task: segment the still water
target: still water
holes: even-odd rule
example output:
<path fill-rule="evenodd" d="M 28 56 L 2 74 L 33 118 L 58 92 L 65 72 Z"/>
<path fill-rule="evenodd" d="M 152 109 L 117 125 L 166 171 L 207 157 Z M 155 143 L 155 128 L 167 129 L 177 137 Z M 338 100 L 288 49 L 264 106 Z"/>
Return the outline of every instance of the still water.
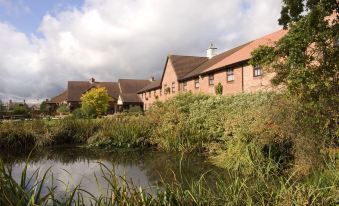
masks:
<path fill-rule="evenodd" d="M 65 146 L 63 147 L 54 147 L 36 151 L 31 151 L 27 173 L 27 177 L 31 177 L 38 169 L 40 177 L 50 168 L 45 186 L 45 192 L 48 187 L 56 186 L 59 193 L 61 195 L 78 185 L 83 189 L 94 195 L 101 195 L 108 187 L 107 181 L 105 180 L 104 175 L 113 174 L 121 180 L 121 177 L 125 177 L 126 181 L 131 182 L 136 186 L 140 186 L 145 190 L 151 194 L 156 192 L 155 186 L 164 183 L 170 183 L 175 180 L 188 183 L 193 180 L 198 180 L 204 173 L 206 178 L 213 185 L 214 175 L 221 170 L 208 163 L 204 157 L 197 155 L 185 155 L 177 153 L 165 153 L 153 151 L 123 150 L 110 151 L 98 150 L 93 150 L 86 148 Z M 29 157 L 29 152 L 23 152 L 17 153 L 6 151 L 0 151 L 0 157 L 12 171 L 12 175 L 15 180 L 19 181 L 21 177 L 21 173 L 25 165 L 25 160 Z"/>

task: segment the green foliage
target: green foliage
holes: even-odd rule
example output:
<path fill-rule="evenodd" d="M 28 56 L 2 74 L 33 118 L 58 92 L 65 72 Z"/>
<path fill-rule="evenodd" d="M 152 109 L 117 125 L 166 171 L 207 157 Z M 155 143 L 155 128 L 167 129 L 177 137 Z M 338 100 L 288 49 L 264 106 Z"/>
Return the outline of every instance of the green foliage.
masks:
<path fill-rule="evenodd" d="M 97 146 L 103 148 L 126 148 L 143 147 L 150 146 L 149 139 L 150 134 L 151 130 L 150 124 L 147 118 L 143 116 L 122 115 L 120 116 L 116 116 L 112 118 L 108 118 L 98 121 L 99 128 L 97 133 L 96 133 L 88 140 L 88 144 L 92 146 Z"/>
<path fill-rule="evenodd" d="M 30 116 L 30 112 L 28 108 L 26 106 L 22 105 L 15 105 L 15 106 L 12 111 L 13 113 L 13 115 L 22 115 L 26 117 L 29 117 Z"/>
<path fill-rule="evenodd" d="M 64 115 L 66 115 L 70 113 L 70 111 L 69 107 L 65 104 L 61 104 L 57 109 L 57 111 L 56 109 L 57 113 Z"/>
<path fill-rule="evenodd" d="M 80 118 L 78 119 L 86 117 L 86 114 L 84 114 L 81 108 L 76 108 L 72 113 L 75 118 Z"/>
<path fill-rule="evenodd" d="M 46 101 L 42 101 L 44 102 L 41 102 L 40 107 L 40 111 L 43 113 L 47 113 L 48 111 L 48 105 Z"/>
<path fill-rule="evenodd" d="M 274 85 L 285 85 L 290 95 L 302 102 L 307 110 L 316 110 L 320 111 L 322 116 L 326 117 L 327 121 L 321 127 L 327 126 L 331 131 L 333 140 L 336 138 L 338 118 L 338 111 L 339 99 L 337 94 L 339 90 L 338 77 L 339 72 L 338 67 L 339 52 L 338 47 L 339 32 L 338 17 L 338 2 L 335 0 L 313 1 L 315 0 L 299 1 L 283 0 L 284 3 L 279 23 L 289 28 L 288 34 L 282 38 L 272 46 L 262 46 L 253 52 L 252 57 L 251 64 L 264 66 L 265 69 L 276 74 L 272 81 Z"/>
<path fill-rule="evenodd" d="M 312 26 L 316 28 L 319 23 L 323 21 L 324 17 L 331 15 L 334 11 L 338 13 L 338 2 L 335 0 L 321 0 L 323 1 L 315 0 L 283 0 L 283 6 L 281 12 L 281 16 L 279 20 L 279 24 L 284 26 L 286 28 L 294 23 L 299 21 L 307 16 L 311 17 L 312 22 Z"/>
<path fill-rule="evenodd" d="M 252 173 L 257 165 L 265 166 L 272 160 L 281 166 L 280 170 L 288 173 L 294 171 L 301 176 L 307 175 L 311 170 L 322 166 L 322 150 L 333 147 L 333 140 L 330 132 L 326 125 L 327 119 L 319 110 L 305 106 L 296 99 L 286 96 L 282 93 L 264 92 L 263 93 L 241 94 L 230 96 L 213 96 L 187 93 L 178 95 L 165 102 L 157 102 L 143 115 L 131 115 L 127 114 L 115 115 L 109 118 L 95 119 L 78 119 L 74 117 L 56 121 L 6 122 L 0 125 L 0 148 L 28 148 L 36 146 L 70 143 L 83 143 L 94 147 L 111 148 L 120 147 L 124 148 L 153 146 L 160 150 L 171 151 L 196 151 L 209 153 L 216 164 L 222 167 L 248 174 Z"/>
<path fill-rule="evenodd" d="M 142 114 L 142 112 L 143 112 L 141 107 L 139 106 L 133 106 L 129 108 L 128 112 L 134 114 Z"/>
<path fill-rule="evenodd" d="M 107 92 L 107 89 L 103 87 L 97 87 L 99 88 L 94 88 L 85 93 L 81 98 L 82 109 L 83 113 L 90 117 L 96 117 L 101 116 L 106 114 L 109 104 L 109 102 L 111 99 Z"/>
<path fill-rule="evenodd" d="M 6 169 L 2 161 L 0 159 L 0 205 L 7 205 L 92 205 L 276 205 L 280 206 L 291 205 L 336 205 L 337 201 L 337 186 L 339 183 L 339 177 L 335 167 L 335 161 L 328 162 L 327 166 L 322 170 L 315 171 L 302 181 L 293 180 L 293 176 L 279 176 L 274 174 L 275 165 L 271 165 L 267 167 L 257 167 L 250 176 L 244 177 L 236 171 L 228 173 L 228 178 L 224 179 L 216 174 L 217 178 L 213 186 L 209 185 L 204 174 L 199 180 L 189 181 L 185 178 L 179 181 L 176 177 L 172 183 L 161 182 L 160 185 L 153 187 L 155 193 L 149 194 L 129 181 L 124 177 L 117 177 L 113 170 L 102 164 L 99 165 L 101 174 L 105 180 L 104 185 L 97 184 L 100 192 L 96 195 L 82 189 L 80 185 L 75 185 L 73 189 L 68 190 L 62 194 L 58 193 L 58 187 L 53 185 L 48 189 L 46 194 L 41 193 L 46 187 L 46 180 L 51 174 L 49 169 L 41 176 L 39 176 L 39 169 L 35 171 L 31 177 L 27 176 L 28 160 L 21 174 L 21 180 L 18 184 L 13 178 L 11 169 Z M 35 184 L 28 184 L 30 179 Z M 62 183 L 68 186 L 69 183 Z"/>
<path fill-rule="evenodd" d="M 215 88 L 215 93 L 218 95 L 222 95 L 223 93 L 223 85 L 219 82 L 217 86 Z"/>

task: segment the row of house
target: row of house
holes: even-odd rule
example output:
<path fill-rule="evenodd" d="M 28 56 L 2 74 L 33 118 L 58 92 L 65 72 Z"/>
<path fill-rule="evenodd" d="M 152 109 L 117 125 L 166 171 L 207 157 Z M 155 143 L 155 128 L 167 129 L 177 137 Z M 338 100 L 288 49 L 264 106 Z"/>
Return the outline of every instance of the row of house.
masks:
<path fill-rule="evenodd" d="M 162 76 L 160 80 L 151 83 L 137 93 L 143 101 L 145 110 L 156 100 L 162 101 L 167 99 L 180 92 L 186 92 L 215 94 L 215 85 L 222 84 L 222 94 L 227 95 L 242 92 L 252 92 L 260 90 L 267 90 L 271 88 L 270 81 L 274 75 L 272 73 L 264 75 L 261 66 L 254 67 L 248 63 L 251 58 L 251 52 L 261 45 L 271 45 L 286 34 L 288 30 L 281 30 L 231 49 L 222 53 L 218 54 L 215 47 L 211 44 L 207 51 L 206 57 L 171 55 L 167 57 Z"/>
<path fill-rule="evenodd" d="M 67 103 L 71 110 L 80 106 L 80 97 L 86 92 L 94 87 L 106 87 L 109 94 L 112 98 L 110 105 L 109 113 L 114 113 L 127 109 L 131 106 L 139 106 L 146 110 L 156 101 L 164 101 L 179 93 L 184 92 L 215 94 L 215 88 L 217 84 L 222 84 L 222 94 L 227 95 L 242 92 L 254 92 L 260 90 L 266 90 L 271 88 L 270 81 L 274 75 L 273 73 L 268 74 L 264 74 L 260 66 L 253 66 L 248 63 L 251 58 L 251 52 L 261 45 L 271 45 L 286 34 L 288 30 L 280 30 L 226 51 L 218 54 L 217 49 L 211 44 L 205 57 L 176 55 L 168 55 L 166 59 L 162 74 L 161 79 L 157 80 L 153 78 L 149 80 L 120 79 L 116 82 L 96 82 L 93 78 L 89 81 L 69 81 L 67 89 L 62 93 L 50 100 L 48 103 L 54 107 L 62 103 Z"/>

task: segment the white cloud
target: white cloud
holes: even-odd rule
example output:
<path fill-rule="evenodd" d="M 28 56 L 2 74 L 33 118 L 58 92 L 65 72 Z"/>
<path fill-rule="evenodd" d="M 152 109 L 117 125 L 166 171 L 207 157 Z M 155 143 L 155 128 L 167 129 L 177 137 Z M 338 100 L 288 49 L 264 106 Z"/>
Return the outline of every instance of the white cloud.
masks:
<path fill-rule="evenodd" d="M 211 40 L 222 50 L 230 48 L 278 29 L 277 21 L 280 11 L 281 0 L 236 0 L 232 1 L 220 0 L 207 1 L 188 0 L 184 1 L 178 0 L 126 0 L 122 1 L 100 0 L 87 0 L 81 8 L 75 8 L 60 12 L 55 15 L 46 14 L 42 20 L 39 31 L 43 34 L 44 38 L 31 37 L 17 31 L 6 23 L 0 23 L 0 94 L 4 93 L 34 99 L 54 96 L 66 86 L 67 80 L 82 80 L 94 76 L 97 80 L 113 81 L 119 78 L 147 78 L 152 75 L 160 75 L 167 54 L 205 55 L 205 50 Z"/>

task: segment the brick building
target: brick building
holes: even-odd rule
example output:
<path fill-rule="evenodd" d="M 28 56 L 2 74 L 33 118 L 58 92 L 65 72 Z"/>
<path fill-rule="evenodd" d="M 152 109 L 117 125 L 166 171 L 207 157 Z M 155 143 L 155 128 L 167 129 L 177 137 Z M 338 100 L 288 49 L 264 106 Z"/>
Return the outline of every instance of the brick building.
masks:
<path fill-rule="evenodd" d="M 246 43 L 217 55 L 215 47 L 211 44 L 207 51 L 207 57 L 184 56 L 176 55 L 169 55 L 166 60 L 161 79 L 153 82 L 141 89 L 138 93 L 144 104 L 144 109 L 147 110 L 152 103 L 157 100 L 163 101 L 180 92 L 186 92 L 215 94 L 215 86 L 220 83 L 223 88 L 223 95 L 228 95 L 243 92 L 253 92 L 261 90 L 267 90 L 271 89 L 270 81 L 274 75 L 273 73 L 263 73 L 262 68 L 249 65 L 249 61 L 251 57 L 251 52 L 261 45 L 271 45 L 286 34 L 288 30 L 280 30 L 273 33 Z"/>

